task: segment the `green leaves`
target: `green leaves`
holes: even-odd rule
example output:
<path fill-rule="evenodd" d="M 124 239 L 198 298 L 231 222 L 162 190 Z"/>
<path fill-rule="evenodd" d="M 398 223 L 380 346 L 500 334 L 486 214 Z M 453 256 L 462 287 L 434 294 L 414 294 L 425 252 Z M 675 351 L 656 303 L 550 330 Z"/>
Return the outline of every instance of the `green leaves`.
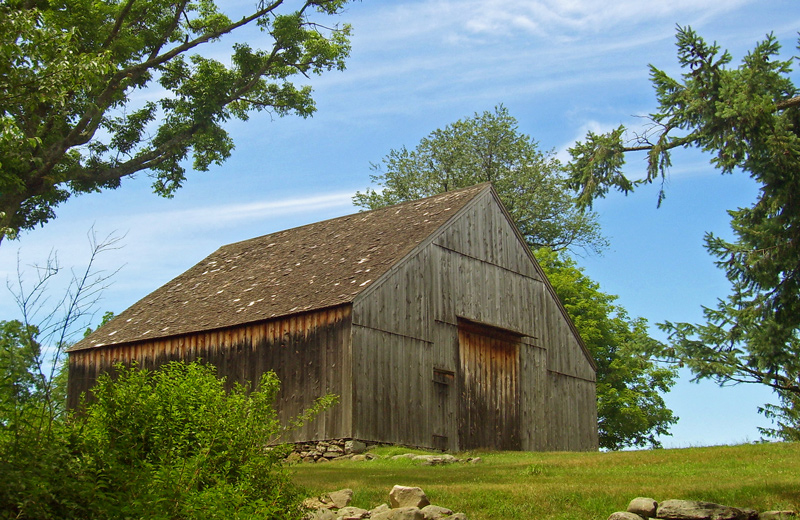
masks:
<path fill-rule="evenodd" d="M 566 185 L 562 166 L 553 153 L 540 151 L 536 142 L 526 135 L 519 133 L 517 122 L 501 104 L 492 112 L 485 112 L 436 130 L 421 140 L 414 150 L 409 151 L 406 147 L 390 151 L 380 165 L 373 165 L 372 181 L 383 188 L 379 191 L 368 189 L 355 195 L 354 204 L 371 209 L 428 196 L 484 182 L 491 182 L 528 243 L 535 247 L 586 249 L 598 251 L 605 247 L 606 243 L 599 230 L 595 215 L 578 209 Z"/>
<path fill-rule="evenodd" d="M 231 21 L 212 0 L 193 2 L 159 0 L 96 2 L 77 0 L 62 0 L 30 8 L 17 4 L 2 4 L 0 14 L 4 21 L 0 33 L 0 240 L 54 219 L 56 207 L 74 194 L 117 188 L 123 178 L 145 170 L 154 177 L 154 191 L 169 198 L 185 181 L 185 160 L 192 156 L 194 169 L 204 170 L 229 158 L 234 146 L 223 126 L 231 117 L 246 120 L 252 111 L 267 110 L 281 116 L 293 113 L 307 118 L 315 109 L 309 86 L 295 86 L 289 78 L 343 69 L 350 50 L 350 26 L 326 28 L 315 17 L 338 14 L 347 2 L 340 0 L 282 0 L 262 4 L 239 21 Z M 194 53 L 202 46 L 255 21 L 273 39 L 271 48 L 256 51 L 245 45 L 235 46 L 231 64 Z M 161 99 L 140 105 L 131 101 L 133 91 L 148 88 Z"/>
<path fill-rule="evenodd" d="M 171 362 L 156 372 L 118 365 L 114 375 L 102 375 L 83 414 L 71 417 L 68 421 L 54 420 L 48 435 L 40 437 L 21 426 L 15 432 L 20 441 L 12 443 L 8 436 L 0 436 L 0 470 L 12 482 L 0 488 L 0 517 L 52 519 L 76 518 L 91 519 L 145 518 L 150 519 L 302 519 L 301 495 L 281 467 L 286 448 L 273 445 L 284 430 L 272 405 L 280 386 L 274 373 L 265 373 L 254 387 L 231 386 L 216 377 L 214 368 L 204 364 Z M 326 396 L 293 423 L 309 419 L 335 402 L 333 396 Z"/>
<path fill-rule="evenodd" d="M 568 150 L 573 160 L 566 167 L 569 178 L 569 187 L 579 192 L 577 203 L 584 207 L 591 207 L 593 199 L 604 198 L 608 191 L 612 187 L 626 194 L 633 190 L 634 184 L 623 175 L 622 170 L 625 160 L 622 138 L 625 128 L 621 126 L 607 134 L 596 134 L 590 131 L 586 137 L 586 142 L 579 142 Z"/>

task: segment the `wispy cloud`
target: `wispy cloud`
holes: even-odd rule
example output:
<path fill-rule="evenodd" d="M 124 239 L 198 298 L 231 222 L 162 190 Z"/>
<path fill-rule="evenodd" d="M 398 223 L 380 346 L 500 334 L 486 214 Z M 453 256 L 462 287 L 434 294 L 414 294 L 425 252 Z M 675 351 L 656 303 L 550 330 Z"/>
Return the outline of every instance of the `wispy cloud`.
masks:
<path fill-rule="evenodd" d="M 128 223 L 132 221 L 142 224 L 147 224 L 157 221 L 168 221 L 184 229 L 191 228 L 205 229 L 222 228 L 267 219 L 282 218 L 291 215 L 316 212 L 336 208 L 347 209 L 352 207 L 351 201 L 354 194 L 350 191 L 325 194 L 320 194 L 283 200 L 257 201 L 243 203 L 227 204 L 209 207 L 173 210 L 164 213 L 132 215 L 125 218 Z"/>

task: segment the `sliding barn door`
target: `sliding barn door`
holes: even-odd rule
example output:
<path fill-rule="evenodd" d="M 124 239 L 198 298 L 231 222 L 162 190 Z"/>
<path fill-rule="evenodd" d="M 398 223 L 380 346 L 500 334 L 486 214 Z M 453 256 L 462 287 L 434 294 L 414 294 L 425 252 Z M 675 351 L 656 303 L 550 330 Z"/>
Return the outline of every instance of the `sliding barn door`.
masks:
<path fill-rule="evenodd" d="M 503 330 L 459 320 L 459 354 L 460 358 L 459 387 L 462 395 L 459 410 L 459 449 L 489 448 L 499 450 L 521 450 L 520 433 L 519 387 L 519 337 Z"/>

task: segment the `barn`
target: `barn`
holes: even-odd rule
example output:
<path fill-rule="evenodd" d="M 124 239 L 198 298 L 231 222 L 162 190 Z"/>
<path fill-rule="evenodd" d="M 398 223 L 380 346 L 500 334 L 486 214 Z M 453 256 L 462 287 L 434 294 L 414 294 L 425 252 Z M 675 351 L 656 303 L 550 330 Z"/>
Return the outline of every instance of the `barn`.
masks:
<path fill-rule="evenodd" d="M 340 403 L 294 433 L 291 441 L 349 439 L 456 451 L 477 448 L 541 451 L 598 449 L 595 365 L 576 330 L 491 185 L 487 183 L 393 206 L 320 222 L 224 246 L 151 294 L 69 349 L 68 405 L 74 409 L 101 373 L 119 361 L 153 368 L 167 361 L 200 359 L 213 364 L 228 381 L 254 381 L 265 371 L 274 369 L 283 384 L 276 405 L 281 417 L 293 417 L 324 393 L 338 394 Z"/>

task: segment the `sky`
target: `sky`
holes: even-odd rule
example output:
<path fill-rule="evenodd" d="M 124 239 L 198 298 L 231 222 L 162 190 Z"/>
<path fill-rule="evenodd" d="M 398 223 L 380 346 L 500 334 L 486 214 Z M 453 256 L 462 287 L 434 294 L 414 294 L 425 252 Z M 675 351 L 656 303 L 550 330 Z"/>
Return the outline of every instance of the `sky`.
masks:
<path fill-rule="evenodd" d="M 771 31 L 783 45 L 785 57 L 793 55 L 800 28 L 800 5 L 794 0 L 693 0 L 600 2 L 593 0 L 365 0 L 351 4 L 336 21 L 353 25 L 352 52 L 345 71 L 296 80 L 313 87 L 318 112 L 309 119 L 254 114 L 248 122 L 232 121 L 227 127 L 237 146 L 230 159 L 206 172 L 193 172 L 172 200 L 152 195 L 151 180 L 142 172 L 114 191 L 75 197 L 57 209 L 57 220 L 0 246 L 0 277 L 15 286 L 19 264 L 26 285 L 36 280 L 33 265 L 44 263 L 50 252 L 57 252 L 64 275 L 85 265 L 89 251 L 87 233 L 122 236 L 121 247 L 101 255 L 95 266 L 115 275 L 100 304 L 100 311 L 120 312 L 225 244 L 358 211 L 351 203 L 354 193 L 371 187 L 370 168 L 394 148 L 414 146 L 433 130 L 504 104 L 519 123 L 519 129 L 565 160 L 570 146 L 589 131 L 605 131 L 623 124 L 634 129 L 656 106 L 648 71 L 650 63 L 674 76 L 681 73 L 675 55 L 675 28 L 687 25 L 732 53 L 735 63 Z M 614 194 L 594 205 L 610 247 L 601 255 L 581 254 L 577 262 L 632 315 L 647 318 L 655 338 L 666 339 L 654 324 L 665 321 L 700 321 L 703 305 L 711 306 L 728 292 L 726 281 L 702 246 L 705 231 L 730 237 L 727 211 L 753 202 L 758 188 L 743 174 L 721 176 L 701 153 L 689 150 L 675 153 L 662 208 L 656 208 L 657 187 L 647 187 L 628 197 Z M 756 408 L 775 399 L 767 389 L 750 385 L 720 388 L 711 382 L 691 383 L 691 374 L 683 373 L 665 402 L 681 419 L 661 441 L 668 448 L 753 442 L 760 438 L 758 427 L 770 426 Z M 11 292 L 0 295 L 0 315 L 5 320 L 18 315 Z M 632 176 L 644 171 L 643 157 L 631 156 L 626 167 Z M 261 33 L 247 30 L 235 38 L 257 47 Z M 221 2 L 226 8 L 247 10 L 253 1 Z M 230 39 L 207 51 L 223 56 Z M 57 294 L 65 278 L 54 280 L 50 294 Z"/>

